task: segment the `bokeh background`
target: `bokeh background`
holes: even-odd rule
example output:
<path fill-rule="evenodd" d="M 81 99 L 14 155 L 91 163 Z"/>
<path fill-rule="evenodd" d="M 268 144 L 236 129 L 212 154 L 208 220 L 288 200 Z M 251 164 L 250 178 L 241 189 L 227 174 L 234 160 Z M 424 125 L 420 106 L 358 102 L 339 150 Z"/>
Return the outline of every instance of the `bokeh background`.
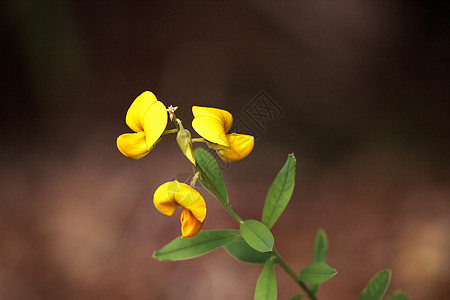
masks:
<path fill-rule="evenodd" d="M 158 213 L 152 204 L 153 191 L 163 182 L 189 175 L 191 168 L 171 136 L 166 136 L 145 159 L 137 161 L 121 156 L 115 145 L 116 136 L 129 131 L 123 119 L 130 104 L 142 91 L 151 90 L 167 105 L 179 105 L 178 115 L 190 130 L 192 104 L 225 108 L 255 131 L 256 143 L 252 156 L 223 168 L 233 207 L 245 218 L 259 219 L 268 187 L 290 152 L 296 155 L 298 164 L 294 198 L 273 229 L 278 250 L 297 271 L 311 261 L 313 239 L 318 228 L 324 228 L 330 240 L 328 262 L 340 272 L 320 288 L 319 299 L 355 299 L 371 276 L 385 267 L 394 270 L 390 291 L 403 288 L 414 299 L 450 299 L 450 269 L 449 98 L 449 1 L 356 1 L 205 1 L 20 1 L 1 1 L 1 47 L 0 236 L 0 299 L 252 299 L 261 265 L 238 263 L 221 249 L 195 260 L 167 263 L 154 260 L 151 254 L 180 234 L 178 217 L 169 218 Z M 244 110 L 262 90 L 283 110 L 281 114 L 267 120 L 262 129 L 250 121 Z M 204 229 L 238 228 L 213 197 L 203 190 L 209 210 Z M 300 290 L 278 267 L 279 299 L 288 299 Z"/>

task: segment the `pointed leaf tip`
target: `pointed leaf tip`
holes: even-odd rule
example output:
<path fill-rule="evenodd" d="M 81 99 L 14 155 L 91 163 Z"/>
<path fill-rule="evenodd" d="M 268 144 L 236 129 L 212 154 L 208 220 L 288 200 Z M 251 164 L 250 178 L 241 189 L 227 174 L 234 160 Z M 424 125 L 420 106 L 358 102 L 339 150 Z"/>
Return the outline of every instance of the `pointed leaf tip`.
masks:
<path fill-rule="evenodd" d="M 333 268 L 324 263 L 313 263 L 302 270 L 299 275 L 299 279 L 304 282 L 311 284 L 319 284 L 326 281 L 330 279 L 337 274 L 337 270 Z"/>
<path fill-rule="evenodd" d="M 365 287 L 361 293 L 357 300 L 380 300 L 385 293 L 389 285 L 391 277 L 391 271 L 386 269 L 381 271 L 374 275 Z"/>
<path fill-rule="evenodd" d="M 314 246 L 313 263 L 322 262 L 326 262 L 326 259 L 328 247 L 328 242 L 326 234 L 324 230 L 323 229 L 319 229 L 316 235 L 315 241 L 314 242 Z"/>
<path fill-rule="evenodd" d="M 265 204 L 263 209 L 262 222 L 270 229 L 274 224 L 280 216 L 286 207 L 290 200 L 294 189 L 295 183 L 296 164 L 296 160 L 293 154 L 289 154 L 286 162 L 277 175 L 270 187 L 266 196 Z"/>

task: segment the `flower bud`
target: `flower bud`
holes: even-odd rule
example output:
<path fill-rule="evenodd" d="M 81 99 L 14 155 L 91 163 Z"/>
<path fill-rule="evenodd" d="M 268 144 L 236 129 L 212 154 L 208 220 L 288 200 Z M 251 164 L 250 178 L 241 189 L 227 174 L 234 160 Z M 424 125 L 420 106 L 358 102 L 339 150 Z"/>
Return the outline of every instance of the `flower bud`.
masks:
<path fill-rule="evenodd" d="M 190 132 L 186 129 L 183 128 L 178 132 L 177 137 L 177 142 L 184 155 L 191 161 L 193 165 L 195 165 L 195 161 L 192 144 Z"/>

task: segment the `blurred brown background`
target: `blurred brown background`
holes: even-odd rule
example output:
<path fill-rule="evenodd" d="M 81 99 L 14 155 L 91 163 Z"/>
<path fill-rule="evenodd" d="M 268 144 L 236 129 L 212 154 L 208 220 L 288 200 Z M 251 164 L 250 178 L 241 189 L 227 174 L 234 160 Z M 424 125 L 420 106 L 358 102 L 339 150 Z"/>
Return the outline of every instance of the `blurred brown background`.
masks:
<path fill-rule="evenodd" d="M 225 108 L 255 131 L 257 139 L 253 153 L 243 161 L 226 166 L 224 173 L 233 207 L 245 218 L 260 218 L 266 191 L 288 154 L 294 151 L 298 162 L 295 195 L 273 230 L 280 253 L 298 271 L 311 261 L 313 239 L 318 228 L 324 228 L 329 238 L 329 263 L 340 273 L 320 288 L 319 299 L 355 299 L 371 276 L 385 267 L 394 270 L 390 291 L 403 288 L 414 299 L 449 299 L 450 264 L 449 103 L 449 5 L 447 1 L 212 1 L 25 1 L 5 0 L 1 4 L 1 93 L 0 192 L 0 299 L 251 299 L 262 266 L 238 263 L 221 250 L 191 261 L 166 263 L 153 260 L 152 253 L 180 234 L 178 217 L 167 218 L 156 211 L 152 203 L 153 192 L 160 184 L 191 171 L 188 161 L 180 154 L 173 136 L 165 137 L 150 154 L 138 162 L 121 155 L 115 145 L 116 136 L 129 131 L 124 121 L 126 110 L 137 95 L 148 89 L 167 105 L 179 105 L 178 115 L 190 129 L 192 104 Z M 281 116 L 269 118 L 262 128 L 251 122 L 243 109 L 263 90 L 282 111 Z M 218 203 L 203 189 L 209 210 L 204 228 L 238 228 Z M 279 299 L 288 299 L 300 290 L 278 267 Z"/>

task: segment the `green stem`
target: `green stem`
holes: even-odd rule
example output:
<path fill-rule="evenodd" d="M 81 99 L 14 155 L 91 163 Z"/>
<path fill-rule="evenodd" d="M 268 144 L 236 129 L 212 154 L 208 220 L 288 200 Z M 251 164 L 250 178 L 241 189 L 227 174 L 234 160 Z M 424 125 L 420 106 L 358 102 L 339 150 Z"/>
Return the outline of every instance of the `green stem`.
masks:
<path fill-rule="evenodd" d="M 235 212 L 229 204 L 225 202 L 221 202 L 223 206 L 226 210 L 237 223 L 239 224 L 244 221 L 242 219 L 236 212 Z"/>
<path fill-rule="evenodd" d="M 207 141 L 205 139 L 201 138 L 193 138 L 190 140 L 194 143 L 195 142 L 200 142 L 207 143 Z"/>
<path fill-rule="evenodd" d="M 311 300 L 318 300 L 314 294 L 303 281 L 299 280 L 298 276 L 286 262 L 282 258 L 275 248 L 273 251 L 273 256 L 275 256 L 278 263 L 285 272 L 299 285 Z M 244 221 L 232 208 L 228 202 L 220 199 L 218 199 L 219 201 L 225 209 L 231 216 L 239 225 Z M 200 171 L 195 174 L 205 175 Z M 203 140 L 204 139 L 197 139 L 198 141 Z M 192 139 L 193 143 L 195 139 Z"/>
<path fill-rule="evenodd" d="M 163 133 L 163 135 L 174 133 L 176 133 L 180 130 L 177 128 L 173 129 L 165 130 Z"/>
<path fill-rule="evenodd" d="M 281 257 L 276 249 L 272 250 L 276 258 L 278 263 L 283 270 L 300 286 L 311 300 L 317 300 L 316 296 L 314 294 L 306 285 L 303 281 L 299 280 L 297 275 L 290 267 Z"/>
<path fill-rule="evenodd" d="M 303 281 L 299 280 L 298 276 L 297 275 L 292 269 L 282 258 L 275 248 L 273 251 L 274 256 L 276 257 L 277 261 L 281 267 L 303 290 L 311 300 L 318 300 L 316 296 L 314 294 Z M 243 221 L 241 217 L 237 214 L 227 202 L 224 202 L 220 201 L 223 206 L 228 213 L 232 216 L 235 221 L 239 224 Z"/>
<path fill-rule="evenodd" d="M 180 119 L 176 118 L 175 117 L 174 122 L 177 127 L 179 131 L 180 130 L 184 129 L 183 124 L 182 126 L 182 121 Z"/>

